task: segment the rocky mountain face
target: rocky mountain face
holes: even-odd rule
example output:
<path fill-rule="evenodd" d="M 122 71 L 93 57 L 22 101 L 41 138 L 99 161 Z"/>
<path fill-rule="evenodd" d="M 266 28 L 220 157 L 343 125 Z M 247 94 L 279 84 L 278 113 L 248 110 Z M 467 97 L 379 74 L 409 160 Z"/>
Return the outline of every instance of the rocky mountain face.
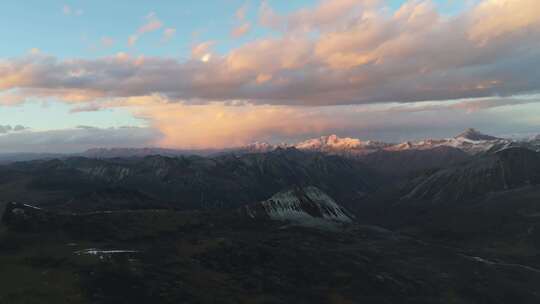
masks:
<path fill-rule="evenodd" d="M 534 258 L 540 251 L 540 232 L 537 228 L 540 223 L 540 206 L 538 199 L 540 195 L 540 153 L 524 147 L 512 146 L 473 156 L 462 162 L 442 168 L 427 170 L 413 178 L 403 179 L 392 187 L 385 187 L 368 198 L 365 204 L 361 204 L 354 210 L 360 222 L 374 223 L 427 240 L 441 242 L 451 246 L 479 250 L 485 253 L 507 255 L 517 263 L 522 262 L 540 265 L 540 260 Z"/>
<path fill-rule="evenodd" d="M 296 224 L 309 226 L 314 225 L 327 225 L 335 223 L 352 223 L 354 216 L 337 203 L 329 196 L 316 187 L 309 186 L 304 188 L 299 187 L 277 193 L 267 200 L 254 204 L 244 206 L 242 210 L 247 216 L 254 219 L 259 218 L 264 218 L 274 220 L 291 222 Z"/>
<path fill-rule="evenodd" d="M 439 169 L 444 168 L 458 164 L 470 159 L 470 155 L 459 149 L 445 146 L 440 146 L 431 149 L 419 150 L 407 149 L 396 151 L 384 150 L 371 153 L 358 158 L 363 163 L 391 181 L 397 181 L 406 178 L 412 178 L 421 173 L 427 170 Z"/>
<path fill-rule="evenodd" d="M 523 186 L 540 184 L 540 153 L 524 148 L 515 147 L 505 149 L 473 159 L 465 163 L 425 175 L 411 181 L 409 184 L 413 185 L 403 199 L 408 200 L 425 200 L 438 202 L 459 201 L 467 201 L 488 193 L 508 190 Z"/>
<path fill-rule="evenodd" d="M 85 206 L 99 209 L 109 204 L 109 208 L 114 209 L 115 205 L 134 206 L 147 205 L 149 209 L 158 206 L 170 206 L 176 208 L 235 208 L 244 204 L 261 201 L 284 189 L 312 185 L 317 187 L 345 204 L 350 203 L 377 188 L 380 177 L 360 161 L 316 153 L 304 152 L 293 149 L 280 149 L 266 153 L 257 153 L 237 155 L 231 154 L 210 158 L 206 158 L 194 156 L 173 158 L 160 156 L 152 156 L 144 158 L 106 159 L 72 158 L 59 160 L 18 163 L 0 168 L 2 175 L 0 179 L 0 201 L 18 201 L 23 200 L 57 207 L 74 206 L 79 210 Z"/>

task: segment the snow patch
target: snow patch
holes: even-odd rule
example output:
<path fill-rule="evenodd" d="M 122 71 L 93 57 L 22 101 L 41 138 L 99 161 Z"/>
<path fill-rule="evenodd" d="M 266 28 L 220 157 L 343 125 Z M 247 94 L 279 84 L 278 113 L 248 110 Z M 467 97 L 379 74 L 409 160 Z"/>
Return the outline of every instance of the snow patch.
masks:
<path fill-rule="evenodd" d="M 89 248 L 91 249 L 87 249 L 76 251 L 75 254 L 80 255 L 110 255 L 114 254 L 133 253 L 137 253 L 140 251 L 134 250 L 104 250 L 93 248 Z"/>
<path fill-rule="evenodd" d="M 310 223 L 333 222 L 349 223 L 353 221 L 350 215 L 329 196 L 314 186 L 300 189 L 295 189 L 281 192 L 276 194 L 269 199 L 260 203 L 256 206 L 246 206 L 246 214 L 251 218 L 256 218 L 258 214 L 257 207 L 262 208 L 264 215 L 273 220 L 284 221 L 289 221 L 306 224 Z"/>

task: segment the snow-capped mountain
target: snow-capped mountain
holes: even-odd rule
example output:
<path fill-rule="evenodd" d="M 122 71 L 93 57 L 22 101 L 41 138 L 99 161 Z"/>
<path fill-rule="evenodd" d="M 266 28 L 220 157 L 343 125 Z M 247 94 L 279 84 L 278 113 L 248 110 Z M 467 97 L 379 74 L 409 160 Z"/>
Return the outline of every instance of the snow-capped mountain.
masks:
<path fill-rule="evenodd" d="M 303 188 L 297 188 L 277 193 L 269 199 L 265 201 L 243 207 L 243 210 L 248 217 L 253 218 L 267 218 L 272 220 L 287 221 L 304 225 L 315 225 L 334 222 L 343 223 L 349 223 L 353 221 L 352 216 L 342 207 L 335 202 L 332 198 L 316 187 L 311 186 Z"/>
<path fill-rule="evenodd" d="M 462 133 L 456 136 L 455 139 L 459 139 L 473 141 L 488 141 L 499 140 L 502 138 L 499 138 L 489 135 L 484 134 L 480 132 L 473 128 L 468 128 Z"/>
<path fill-rule="evenodd" d="M 369 141 L 363 141 L 359 139 L 347 137 L 340 137 L 334 134 L 333 135 L 323 136 L 316 138 L 310 139 L 294 144 L 287 144 L 285 143 L 274 145 L 267 143 L 256 142 L 245 146 L 238 149 L 238 151 L 247 152 L 268 152 L 280 148 L 293 148 L 304 151 L 321 152 L 330 154 L 351 155 L 363 155 L 377 151 L 392 146 L 392 144 L 382 142 L 367 140 Z"/>
<path fill-rule="evenodd" d="M 335 153 L 358 154 L 367 154 L 382 149 L 389 146 L 389 144 L 373 141 L 362 141 L 358 139 L 346 137 L 345 138 L 341 138 L 336 135 L 332 135 L 328 136 L 324 136 L 317 138 L 307 140 L 294 145 L 294 147 L 300 150 L 305 150 L 322 152 Z"/>
<path fill-rule="evenodd" d="M 120 157 L 144 157 L 152 155 L 175 157 L 185 155 L 196 155 L 209 156 L 230 153 L 266 153 L 280 148 L 284 149 L 293 148 L 304 151 L 309 151 L 353 157 L 365 155 L 380 151 L 398 152 L 403 151 L 430 150 L 441 147 L 448 147 L 458 149 L 472 155 L 488 151 L 494 151 L 510 147 L 519 146 L 540 151 L 540 134 L 526 139 L 506 139 L 484 134 L 474 129 L 470 128 L 454 137 L 439 139 L 427 139 L 416 141 L 408 141 L 400 143 L 390 143 L 346 137 L 340 137 L 334 134 L 310 139 L 293 144 L 282 143 L 277 145 L 265 142 L 257 142 L 236 148 L 195 150 L 179 150 L 160 148 L 114 148 L 108 149 L 102 148 L 92 149 L 77 155 L 85 157 L 102 159 Z"/>
<path fill-rule="evenodd" d="M 528 146 L 529 148 L 538 152 L 540 152 L 540 135 L 537 135 L 530 138 L 523 140 L 523 141 L 527 147 Z"/>
<path fill-rule="evenodd" d="M 356 138 L 344 137 L 340 137 L 334 134 L 306 140 L 298 143 L 289 145 L 285 144 L 275 145 L 257 142 L 244 147 L 240 150 L 247 152 L 266 152 L 271 151 L 277 148 L 284 148 L 293 147 L 299 150 L 319 152 L 349 156 L 361 156 L 380 151 L 388 151 L 423 150 L 429 150 L 441 147 L 449 147 L 458 149 L 470 154 L 475 154 L 491 150 L 497 147 L 501 148 L 516 141 L 496 137 L 484 134 L 474 129 L 470 128 L 454 137 L 441 139 L 428 139 L 417 141 L 408 141 L 396 144 L 370 140 L 364 141 Z M 540 136 L 535 140 L 540 148 Z"/>
<path fill-rule="evenodd" d="M 362 147 L 362 143 L 359 139 L 349 138 L 340 138 L 336 135 L 332 135 L 328 136 L 322 136 L 318 138 L 310 139 L 299 143 L 294 146 L 299 149 L 312 150 L 316 150 L 329 148 L 340 149 L 356 149 Z"/>
<path fill-rule="evenodd" d="M 385 150 L 392 151 L 415 150 L 428 150 L 443 146 L 455 148 L 459 149 L 469 154 L 475 154 L 487 151 L 497 146 L 502 146 L 512 141 L 511 140 L 499 138 L 484 134 L 474 129 L 470 128 L 456 136 L 451 138 L 441 139 L 428 139 L 415 142 L 406 142 L 389 147 Z"/>
<path fill-rule="evenodd" d="M 279 147 L 287 147 L 287 145 L 285 144 L 275 145 L 265 142 L 255 142 L 240 148 L 241 151 L 250 153 L 251 152 L 257 152 L 261 153 L 268 152 L 272 151 Z"/>

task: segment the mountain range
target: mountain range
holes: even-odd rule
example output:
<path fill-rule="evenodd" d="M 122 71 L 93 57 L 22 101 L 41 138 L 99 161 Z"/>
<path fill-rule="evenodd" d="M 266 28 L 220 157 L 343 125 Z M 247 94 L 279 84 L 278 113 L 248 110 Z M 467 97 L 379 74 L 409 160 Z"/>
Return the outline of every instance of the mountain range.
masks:
<path fill-rule="evenodd" d="M 61 303 L 66 297 L 73 303 L 469 303 L 538 303 L 540 299 L 540 165 L 539 138 L 516 140 L 493 137 L 470 129 L 454 137 L 396 144 L 326 136 L 291 145 L 273 145 L 261 143 L 224 151 L 207 151 L 200 155 L 184 151 L 160 149 L 134 149 L 92 150 L 83 155 L 48 155 L 43 158 L 27 156 L 0 166 L 0 303 Z"/>
<path fill-rule="evenodd" d="M 383 151 L 430 150 L 445 147 L 455 148 L 471 155 L 485 152 L 491 149 L 500 149 L 510 146 L 525 146 L 535 150 L 540 150 L 540 135 L 521 139 L 500 138 L 482 133 L 477 130 L 470 128 L 454 137 L 439 139 L 427 139 L 416 141 L 409 141 L 398 143 L 391 143 L 369 140 L 364 141 L 356 138 L 340 137 L 334 134 L 306 140 L 293 144 L 284 143 L 278 144 L 273 144 L 265 142 L 256 142 L 244 146 L 222 149 L 172 149 L 151 147 L 145 148 L 93 148 L 81 153 L 69 154 L 62 154 L 18 153 L 0 154 L 0 163 L 4 163 L 16 161 L 25 161 L 39 159 L 48 159 L 68 157 L 80 157 L 101 159 L 110 158 L 132 158 L 156 155 L 174 157 L 187 155 L 212 156 L 234 153 L 238 154 L 245 153 L 264 153 L 279 149 L 294 148 L 304 151 L 320 152 L 352 157 L 356 157 Z"/>
<path fill-rule="evenodd" d="M 399 143 L 389 143 L 370 140 L 364 141 L 356 138 L 340 137 L 335 134 L 306 140 L 293 144 L 272 144 L 264 142 L 256 142 L 248 145 L 235 148 L 207 150 L 181 150 L 154 148 L 134 149 L 121 148 L 115 149 L 94 149 L 84 152 L 79 156 L 98 158 L 129 157 L 142 157 L 150 155 L 177 156 L 191 154 L 206 156 L 217 155 L 225 153 L 262 153 L 272 151 L 276 149 L 293 148 L 304 151 L 311 151 L 348 156 L 361 156 L 380 151 L 428 150 L 440 147 L 452 147 L 463 151 L 469 154 L 477 154 L 495 148 L 501 148 L 507 145 L 531 145 L 540 147 L 538 138 L 522 139 L 517 140 L 500 138 L 484 134 L 474 129 L 470 128 L 452 138 L 436 139 L 428 139 L 417 141 L 410 141 Z"/>

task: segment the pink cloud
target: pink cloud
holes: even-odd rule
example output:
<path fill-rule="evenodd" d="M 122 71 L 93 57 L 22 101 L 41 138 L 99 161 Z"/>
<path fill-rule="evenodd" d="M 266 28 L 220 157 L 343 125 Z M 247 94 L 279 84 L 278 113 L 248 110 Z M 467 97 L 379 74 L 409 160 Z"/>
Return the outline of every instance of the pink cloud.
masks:
<path fill-rule="evenodd" d="M 147 33 L 155 31 L 161 28 L 163 25 L 162 21 L 158 19 L 157 15 L 153 12 L 151 12 L 144 18 L 148 21 L 137 30 L 137 34 L 141 35 Z"/>
<path fill-rule="evenodd" d="M 173 39 L 176 34 L 176 29 L 174 28 L 166 28 L 163 32 L 163 41 L 167 42 Z"/>
<path fill-rule="evenodd" d="M 262 15 L 270 15 L 277 20 L 285 20 L 290 26 L 277 35 L 248 42 L 224 54 L 211 52 L 212 41 L 193 46 L 192 58 L 182 61 L 176 59 L 157 57 L 135 58 L 127 56 L 92 59 L 60 59 L 40 54 L 32 54 L 18 58 L 0 60 L 0 88 L 4 90 L 16 89 L 21 95 L 42 97 L 47 94 L 64 99 L 82 102 L 94 98 L 143 96 L 158 93 L 173 100 L 181 99 L 188 103 L 206 103 L 214 101 L 247 100 L 255 104 L 302 105 L 308 106 L 373 103 L 397 101 L 406 102 L 517 95 L 537 92 L 540 86 L 540 26 L 540 16 L 529 13 L 531 0 L 512 0 L 512 12 L 500 9 L 501 0 L 485 0 L 468 11 L 453 17 L 441 16 L 429 1 L 409 1 L 394 13 L 371 1 L 326 0 L 314 7 L 282 16 L 272 11 L 268 4 L 263 5 Z M 477 17 L 494 15 L 499 17 L 493 19 Z M 316 30 L 317 34 L 305 32 L 305 29 Z M 143 32 L 157 26 L 145 26 Z M 140 37 L 134 35 L 133 44 Z M 157 19 L 154 13 L 148 19 Z M 517 20 L 512 16 L 524 16 Z"/>
<path fill-rule="evenodd" d="M 153 32 L 158 30 L 163 27 L 163 23 L 157 16 L 154 12 L 151 12 L 145 17 L 146 23 L 139 27 L 135 34 L 131 35 L 128 39 L 128 45 L 132 47 L 136 44 L 141 36 L 147 33 Z M 170 34 L 170 29 L 168 29 Z M 166 31 L 167 33 L 167 28 Z"/>
<path fill-rule="evenodd" d="M 102 37 L 101 40 L 101 44 L 102 46 L 107 48 L 111 47 L 115 44 L 115 40 L 113 38 L 109 37 Z"/>
<path fill-rule="evenodd" d="M 234 38 L 239 38 L 245 35 L 250 31 L 251 27 L 250 23 L 248 22 L 246 22 L 235 28 L 233 30 L 230 35 Z"/>

